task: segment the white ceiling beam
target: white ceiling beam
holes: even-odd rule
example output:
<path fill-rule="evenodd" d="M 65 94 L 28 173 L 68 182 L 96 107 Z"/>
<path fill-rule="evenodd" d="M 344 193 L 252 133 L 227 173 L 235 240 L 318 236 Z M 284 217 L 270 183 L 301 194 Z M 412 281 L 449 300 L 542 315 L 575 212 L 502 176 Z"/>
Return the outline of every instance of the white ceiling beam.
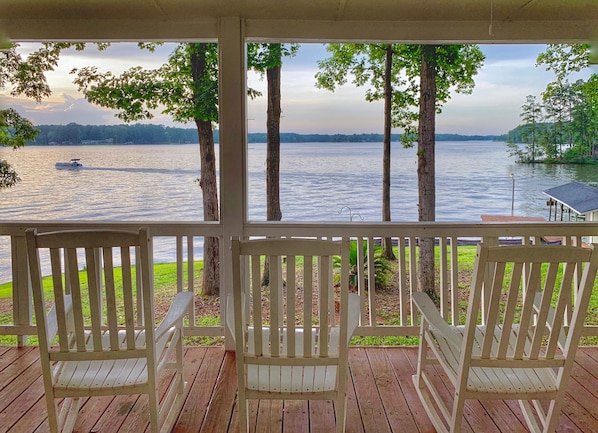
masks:
<path fill-rule="evenodd" d="M 536 21 L 494 21 L 490 32 L 489 21 L 440 21 L 432 23 L 425 21 L 335 21 L 263 20 L 247 20 L 246 33 L 249 40 L 296 41 L 303 42 L 360 41 L 364 42 L 391 41 L 410 43 L 461 43 L 465 42 L 476 43 L 577 43 L 586 42 L 594 29 L 598 29 L 598 19 L 573 26 L 561 21 L 542 22 Z"/>
<path fill-rule="evenodd" d="M 56 19 L 46 20 L 24 19 L 7 21 L 0 19 L 0 28 L 5 35 L 14 41 L 29 41 L 33 42 L 52 41 L 119 41 L 123 42 L 132 41 L 175 41 L 182 42 L 202 39 L 215 41 L 218 36 L 218 20 L 214 19 L 186 21 L 185 22 L 138 20 L 60 20 Z"/>
<path fill-rule="evenodd" d="M 488 21 L 440 21 L 431 23 L 426 21 L 335 21 L 313 20 L 265 20 L 247 19 L 246 24 L 246 34 L 249 40 L 309 42 L 353 41 L 371 42 L 390 41 L 410 43 L 457 42 L 486 43 L 572 43 L 589 41 L 594 29 L 598 29 L 598 20 L 587 20 L 574 26 L 562 21 L 518 21 L 514 22 L 494 21 L 490 34 Z M 0 19 L 0 28 L 13 41 L 168 41 L 217 40 L 219 24 L 217 19 L 190 20 L 181 22 L 165 21 L 113 20 L 39 20 L 27 19 L 7 21 Z"/>
<path fill-rule="evenodd" d="M 249 38 L 260 39 L 307 41 L 388 40 L 410 42 L 478 42 L 482 43 L 503 42 L 586 42 L 598 38 L 598 0 L 592 0 L 448 0 L 97 0 L 0 0 L 0 33 L 14 41 L 69 40 L 121 40 L 126 41 L 149 40 L 189 40 L 216 39 L 218 35 L 218 21 L 230 17 L 238 17 L 245 22 Z M 491 16 L 493 32 L 489 34 Z"/>

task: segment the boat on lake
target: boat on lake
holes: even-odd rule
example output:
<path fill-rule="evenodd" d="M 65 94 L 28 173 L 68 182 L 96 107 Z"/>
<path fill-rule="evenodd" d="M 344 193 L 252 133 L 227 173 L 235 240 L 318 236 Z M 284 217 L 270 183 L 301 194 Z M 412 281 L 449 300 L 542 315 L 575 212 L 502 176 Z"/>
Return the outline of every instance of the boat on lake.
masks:
<path fill-rule="evenodd" d="M 58 162 L 55 164 L 55 168 L 58 169 L 78 169 L 83 167 L 82 163 L 79 163 L 80 159 L 76 158 L 72 158 L 69 162 Z"/>

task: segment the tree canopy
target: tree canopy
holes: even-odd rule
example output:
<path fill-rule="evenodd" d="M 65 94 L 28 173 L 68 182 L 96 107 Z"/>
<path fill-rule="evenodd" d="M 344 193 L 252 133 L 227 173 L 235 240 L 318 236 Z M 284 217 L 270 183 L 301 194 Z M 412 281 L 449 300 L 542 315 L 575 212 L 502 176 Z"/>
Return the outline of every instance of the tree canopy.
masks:
<path fill-rule="evenodd" d="M 51 90 L 47 82 L 45 73 L 54 69 L 57 64 L 60 50 L 72 44 L 44 44 L 39 50 L 35 51 L 24 58 L 17 52 L 18 44 L 13 44 L 3 51 L 4 55 L 0 57 L 0 88 L 10 87 L 10 94 L 14 96 L 22 95 L 40 101 L 51 94 Z M 28 141 L 34 140 L 39 131 L 35 129 L 32 123 L 12 108 L 5 108 L 0 110 L 0 145 L 12 147 L 14 149 L 24 146 Z M 10 164 L 5 160 L 0 160 L 0 188 L 7 188 L 13 186 L 21 180 Z"/>
<path fill-rule="evenodd" d="M 422 45 L 390 44 L 329 44 L 325 47 L 331 55 L 327 59 L 317 62 L 320 70 L 316 75 L 317 86 L 332 91 L 350 81 L 358 87 L 366 87 L 365 98 L 368 102 L 383 100 L 385 96 L 386 52 L 389 46 L 393 53 L 390 74 L 392 90 L 391 124 L 393 128 L 400 128 L 404 130 L 402 137 L 404 144 L 410 146 L 416 136 L 418 116 L 419 96 L 419 83 Z M 475 85 L 474 77 L 484 61 L 484 55 L 476 45 L 438 45 L 435 50 L 437 54 L 437 82 L 436 111 L 440 114 L 443 104 L 449 100 L 452 91 L 465 94 L 471 93 Z"/>
<path fill-rule="evenodd" d="M 590 46 L 586 44 L 567 45 L 563 44 L 551 44 L 537 57 L 537 66 L 543 65 L 555 74 L 555 81 L 549 83 L 541 95 L 541 102 L 536 102 L 536 96 L 528 94 L 526 103 L 522 107 L 522 129 L 526 133 L 517 136 L 511 132 L 508 145 L 510 154 L 517 156 L 520 162 L 528 163 L 540 161 L 545 162 L 572 162 L 576 163 L 593 161 L 597 158 L 598 136 L 598 74 L 591 74 L 587 80 L 579 79 L 573 82 L 570 81 L 571 74 L 584 70 L 589 66 L 590 54 Z M 523 148 L 517 144 L 518 139 L 527 145 Z M 534 101 L 533 110 L 530 105 L 530 101 Z"/>

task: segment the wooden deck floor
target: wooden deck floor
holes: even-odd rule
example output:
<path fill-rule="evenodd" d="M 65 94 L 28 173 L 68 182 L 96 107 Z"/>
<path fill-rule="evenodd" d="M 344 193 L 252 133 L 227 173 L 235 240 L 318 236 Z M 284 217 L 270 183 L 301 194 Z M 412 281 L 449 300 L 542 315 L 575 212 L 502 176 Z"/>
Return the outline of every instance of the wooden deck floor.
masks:
<path fill-rule="evenodd" d="M 365 433 L 382 432 L 435 432 L 432 427 L 417 397 L 411 379 L 416 356 L 416 348 L 353 348 L 350 352 L 351 380 L 349 390 L 347 432 Z M 234 354 L 228 354 L 221 348 L 188 347 L 185 354 L 187 380 L 190 386 L 186 403 L 174 430 L 177 433 L 201 433 L 238 432 L 238 421 L 235 406 L 236 381 L 234 369 Z M 37 347 L 20 348 L 0 347 L 0 433 L 48 433 Z M 598 348 L 584 348 L 579 350 L 562 414 L 558 432 L 598 432 Z M 331 402 L 278 402 L 261 401 L 253 404 L 251 409 L 253 431 L 260 432 L 308 433 L 331 432 L 334 428 L 334 410 Z M 148 420 L 145 397 L 102 397 L 87 400 L 83 406 L 75 428 L 75 432 L 130 432 L 135 433 L 147 430 Z M 472 401 L 466 405 L 466 432 L 525 432 L 520 411 L 516 404 L 499 402 L 478 403 Z"/>

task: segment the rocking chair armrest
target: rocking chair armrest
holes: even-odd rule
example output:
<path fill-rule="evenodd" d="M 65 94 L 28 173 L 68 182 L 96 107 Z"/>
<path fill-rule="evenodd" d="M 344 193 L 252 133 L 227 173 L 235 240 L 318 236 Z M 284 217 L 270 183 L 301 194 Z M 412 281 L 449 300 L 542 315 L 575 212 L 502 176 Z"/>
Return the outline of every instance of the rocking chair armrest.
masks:
<path fill-rule="evenodd" d="M 360 296 L 355 293 L 348 293 L 348 323 L 347 342 L 351 339 L 355 330 L 359 326 L 360 312 L 361 314 Z"/>
<path fill-rule="evenodd" d="M 47 340 L 48 345 L 51 345 L 58 332 L 58 327 L 57 312 L 55 304 L 50 310 L 46 316 L 47 336 Z M 64 305 L 65 311 L 68 315 L 72 310 L 72 298 L 69 294 L 64 297 Z"/>
<path fill-rule="evenodd" d="M 434 333 L 441 335 L 448 343 L 460 349 L 462 343 L 462 339 L 459 334 L 454 331 L 454 328 L 445 321 L 440 314 L 437 308 L 427 294 L 422 292 L 417 292 L 412 294 L 412 302 L 419 310 L 422 316 L 422 321 L 427 322 Z"/>
<path fill-rule="evenodd" d="M 172 327 L 177 325 L 187 313 L 193 300 L 193 292 L 179 292 L 175 297 L 166 315 L 163 320 L 156 329 L 155 334 L 155 340 L 159 341 Z"/>

